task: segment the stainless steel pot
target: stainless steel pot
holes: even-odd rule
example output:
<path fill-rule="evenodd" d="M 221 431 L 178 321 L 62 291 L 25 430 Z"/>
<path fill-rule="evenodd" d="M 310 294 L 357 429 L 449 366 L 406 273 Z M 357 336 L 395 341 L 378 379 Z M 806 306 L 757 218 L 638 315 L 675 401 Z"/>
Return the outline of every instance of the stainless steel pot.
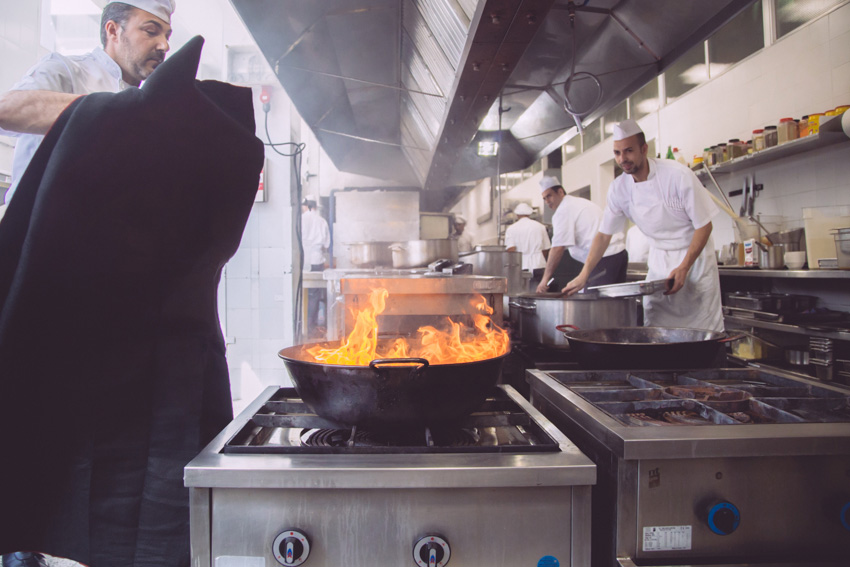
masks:
<path fill-rule="evenodd" d="M 392 267 L 393 263 L 393 259 L 392 252 L 390 248 L 392 242 L 356 242 L 345 245 L 348 251 L 349 260 L 353 266 L 360 268 L 387 267 Z"/>
<path fill-rule="evenodd" d="M 568 343 L 565 337 L 556 327 L 563 325 L 574 325 L 583 329 L 618 327 L 632 327 L 637 325 L 639 302 L 634 297 L 611 298 L 599 298 L 583 294 L 578 294 L 568 297 L 557 294 L 524 294 L 510 298 L 510 306 L 519 313 L 520 321 L 518 328 L 519 339 L 525 343 L 540 344 L 549 346 L 566 347 Z"/>
<path fill-rule="evenodd" d="M 392 243 L 389 247 L 392 255 L 392 267 L 401 269 L 423 267 L 439 259 L 448 259 L 454 261 L 458 261 L 458 247 L 456 239 L 427 239 Z"/>
<path fill-rule="evenodd" d="M 473 274 L 480 275 L 503 277 L 507 278 L 507 289 L 509 295 L 518 295 L 526 291 L 525 282 L 522 276 L 522 254 L 517 251 L 507 251 L 504 246 L 476 246 L 474 250 L 460 254 L 458 259 L 473 266 Z"/>
<path fill-rule="evenodd" d="M 784 256 L 785 250 L 785 246 L 781 244 L 775 244 L 767 246 L 760 245 L 759 258 L 759 268 L 764 269 L 782 269 L 785 265 Z"/>

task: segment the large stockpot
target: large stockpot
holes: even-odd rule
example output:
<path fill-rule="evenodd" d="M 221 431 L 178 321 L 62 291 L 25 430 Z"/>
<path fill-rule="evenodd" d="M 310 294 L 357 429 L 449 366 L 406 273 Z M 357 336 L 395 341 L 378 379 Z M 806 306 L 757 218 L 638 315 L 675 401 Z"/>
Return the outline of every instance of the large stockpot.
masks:
<path fill-rule="evenodd" d="M 392 258 L 392 267 L 400 269 L 424 267 L 437 260 L 448 259 L 454 262 L 458 261 L 458 244 L 457 239 L 436 239 L 416 240 L 401 242 L 394 242 L 390 247 Z"/>
<path fill-rule="evenodd" d="M 522 254 L 517 251 L 507 251 L 504 246 L 479 246 L 472 251 L 459 254 L 459 258 L 462 262 L 472 264 L 474 275 L 505 277 L 507 281 L 508 295 L 520 294 L 526 291 L 525 281 L 522 275 Z"/>
<path fill-rule="evenodd" d="M 518 328 L 521 342 L 551 346 L 564 347 L 568 346 L 567 340 L 557 327 L 561 325 L 574 325 L 583 329 L 610 327 L 634 327 L 637 323 L 640 306 L 639 299 L 632 297 L 602 298 L 589 294 L 577 294 L 567 297 L 554 293 L 549 294 L 524 294 L 510 298 L 511 313 L 518 315 L 519 321 L 514 321 L 514 325 Z"/>
<path fill-rule="evenodd" d="M 373 359 L 368 366 L 333 365 L 316 362 L 304 351 L 312 346 L 339 347 L 339 342 L 300 345 L 286 348 L 278 352 L 285 365 L 300 396 L 317 415 L 346 426 L 421 426 L 457 422 L 478 409 L 499 379 L 506 354 L 478 361 L 449 364 L 430 364 L 425 358 Z"/>
<path fill-rule="evenodd" d="M 360 268 L 389 267 L 393 267 L 393 258 L 391 248 L 392 242 L 356 242 L 344 244 L 348 251 L 349 260 L 353 266 Z"/>

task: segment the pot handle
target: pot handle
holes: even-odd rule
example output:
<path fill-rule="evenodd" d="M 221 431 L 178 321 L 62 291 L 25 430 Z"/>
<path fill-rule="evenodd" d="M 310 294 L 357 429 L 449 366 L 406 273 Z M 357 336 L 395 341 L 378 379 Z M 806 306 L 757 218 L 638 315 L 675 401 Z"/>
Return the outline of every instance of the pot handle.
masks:
<path fill-rule="evenodd" d="M 555 328 L 566 336 L 569 334 L 569 330 L 577 330 L 575 331 L 581 330 L 577 326 L 570 324 L 563 324 L 561 325 L 557 325 Z"/>
<path fill-rule="evenodd" d="M 369 365 L 375 372 L 379 371 L 381 365 L 418 365 L 418 367 L 414 369 L 416 371 L 428 367 L 429 363 L 427 359 L 421 358 L 393 358 L 391 359 L 375 359 L 370 362 Z"/>
<path fill-rule="evenodd" d="M 740 332 L 739 334 L 730 336 L 723 339 L 719 339 L 718 342 L 721 343 L 733 342 L 747 337 L 749 333 Z"/>

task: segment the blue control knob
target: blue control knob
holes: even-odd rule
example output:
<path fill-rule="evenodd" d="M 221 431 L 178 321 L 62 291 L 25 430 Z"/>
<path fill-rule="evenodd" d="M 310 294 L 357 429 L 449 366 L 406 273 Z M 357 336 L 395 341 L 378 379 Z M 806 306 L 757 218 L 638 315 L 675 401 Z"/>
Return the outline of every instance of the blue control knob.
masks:
<path fill-rule="evenodd" d="M 840 512 L 840 520 L 842 525 L 846 530 L 850 531 L 850 500 L 841 507 Z"/>
<path fill-rule="evenodd" d="M 708 525 L 712 532 L 718 535 L 728 535 L 734 532 L 739 526 L 741 517 L 738 508 L 731 503 L 723 501 L 715 504 L 709 509 L 708 516 Z"/>

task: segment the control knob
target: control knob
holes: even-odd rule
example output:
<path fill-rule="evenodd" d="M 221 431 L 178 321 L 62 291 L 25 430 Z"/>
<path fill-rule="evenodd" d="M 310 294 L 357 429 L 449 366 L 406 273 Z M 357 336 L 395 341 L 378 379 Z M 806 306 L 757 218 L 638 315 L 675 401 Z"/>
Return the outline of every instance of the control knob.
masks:
<path fill-rule="evenodd" d="M 413 557 L 416 564 L 420 567 L 443 567 L 449 562 L 450 556 L 450 547 L 447 541 L 443 536 L 436 534 L 431 534 L 421 538 L 415 543 L 413 551 Z"/>
<path fill-rule="evenodd" d="M 310 544 L 309 539 L 305 533 L 301 530 L 296 528 L 283 531 L 275 539 L 273 545 L 273 554 L 278 563 L 285 566 L 295 566 L 302 565 L 308 558 L 310 551 Z"/>
<path fill-rule="evenodd" d="M 714 503 L 709 509 L 707 519 L 708 525 L 712 532 L 718 535 L 728 535 L 734 532 L 738 528 L 741 518 L 738 508 L 732 503 L 725 501 Z"/>

